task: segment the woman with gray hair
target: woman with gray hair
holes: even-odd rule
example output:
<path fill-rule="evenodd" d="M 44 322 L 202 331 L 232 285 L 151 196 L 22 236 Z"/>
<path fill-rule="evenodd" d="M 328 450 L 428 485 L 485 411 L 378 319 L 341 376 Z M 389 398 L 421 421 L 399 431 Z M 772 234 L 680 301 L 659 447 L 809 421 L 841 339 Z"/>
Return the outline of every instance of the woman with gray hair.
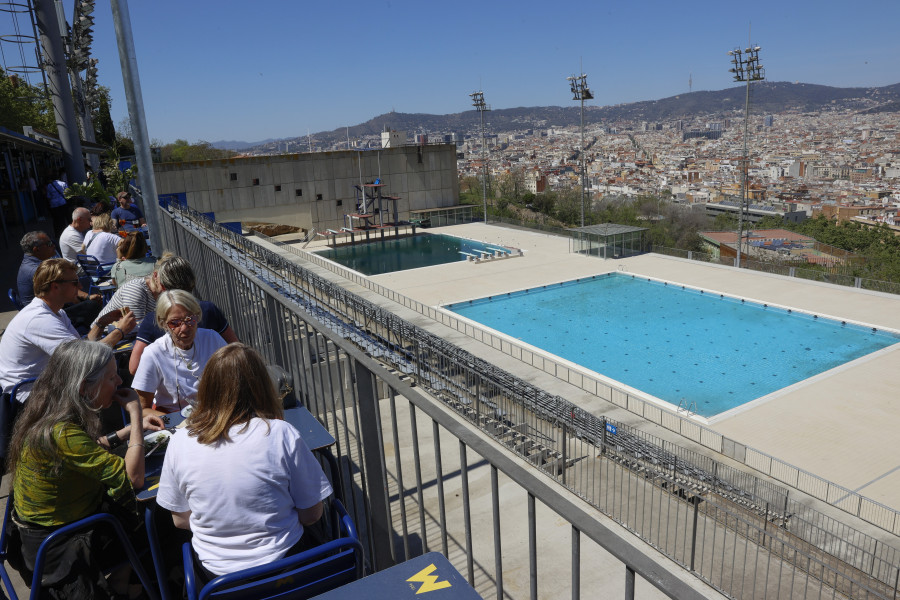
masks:
<path fill-rule="evenodd" d="M 142 486 L 144 481 L 143 429 L 156 431 L 164 427 L 158 416 L 143 415 L 139 399 L 133 390 L 117 388 L 121 383 L 111 349 L 103 344 L 76 339 L 61 344 L 54 352 L 47 366 L 38 378 L 15 427 L 10 447 L 9 464 L 14 494 L 14 520 L 21 535 L 24 565 L 32 570 L 39 545 L 55 528 L 106 510 L 105 502 L 128 505 L 134 502 L 134 489 Z M 62 552 L 54 553 L 44 570 L 44 587 L 66 586 L 64 594 L 71 594 L 72 579 L 88 587 L 88 597 L 97 596 L 97 581 L 88 576 L 102 560 L 93 544 L 98 541 L 94 536 L 72 537 Z M 131 425 L 101 437 L 99 411 L 110 407 L 116 401 L 130 416 Z M 123 458 L 107 451 L 120 444 L 127 439 L 127 448 Z"/>
<path fill-rule="evenodd" d="M 226 345 L 225 340 L 215 331 L 198 327 L 201 316 L 201 309 L 197 300 L 188 292 L 177 289 L 163 292 L 157 300 L 156 317 L 158 326 L 167 333 L 145 348 L 132 384 L 141 399 L 143 408 L 159 414 L 173 412 L 195 404 L 199 381 L 206 363 L 215 351 Z"/>

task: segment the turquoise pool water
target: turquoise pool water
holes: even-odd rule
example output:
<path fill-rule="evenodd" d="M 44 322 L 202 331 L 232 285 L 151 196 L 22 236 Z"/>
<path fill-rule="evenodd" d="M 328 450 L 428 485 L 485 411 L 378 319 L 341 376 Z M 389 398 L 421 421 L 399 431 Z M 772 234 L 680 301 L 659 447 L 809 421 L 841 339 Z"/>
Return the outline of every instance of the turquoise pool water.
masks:
<path fill-rule="evenodd" d="M 467 254 L 478 256 L 483 252 L 493 253 L 498 250 L 504 253 L 510 253 L 509 249 L 499 246 L 442 234 L 418 234 L 408 237 L 372 242 L 329 249 L 317 253 L 322 256 L 366 275 L 373 275 L 449 263 L 467 259 Z"/>
<path fill-rule="evenodd" d="M 696 404 L 695 412 L 708 418 L 900 341 L 900 335 L 864 327 L 690 289 L 675 284 L 652 281 L 615 273 L 445 306 L 449 310 L 673 404 Z"/>

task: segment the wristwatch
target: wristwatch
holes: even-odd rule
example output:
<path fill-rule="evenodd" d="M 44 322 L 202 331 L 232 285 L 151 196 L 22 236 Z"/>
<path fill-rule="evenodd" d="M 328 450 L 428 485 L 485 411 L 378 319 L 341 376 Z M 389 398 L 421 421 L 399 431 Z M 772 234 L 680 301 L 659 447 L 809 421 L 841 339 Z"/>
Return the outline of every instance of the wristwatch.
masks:
<path fill-rule="evenodd" d="M 117 431 L 113 431 L 113 432 L 107 435 L 106 438 L 110 449 L 116 448 L 121 445 L 122 441 L 119 437 Z"/>

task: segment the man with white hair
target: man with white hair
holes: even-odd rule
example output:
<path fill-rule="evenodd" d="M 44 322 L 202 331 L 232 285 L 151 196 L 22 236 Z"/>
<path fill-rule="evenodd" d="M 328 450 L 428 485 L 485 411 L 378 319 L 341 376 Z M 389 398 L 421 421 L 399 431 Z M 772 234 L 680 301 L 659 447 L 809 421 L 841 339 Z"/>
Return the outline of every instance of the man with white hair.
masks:
<path fill-rule="evenodd" d="M 65 229 L 60 237 L 59 249 L 62 257 L 74 264 L 77 264 L 77 254 L 79 254 L 84 243 L 84 238 L 87 231 L 91 229 L 91 215 L 89 210 L 80 206 L 73 211 L 71 224 Z"/>

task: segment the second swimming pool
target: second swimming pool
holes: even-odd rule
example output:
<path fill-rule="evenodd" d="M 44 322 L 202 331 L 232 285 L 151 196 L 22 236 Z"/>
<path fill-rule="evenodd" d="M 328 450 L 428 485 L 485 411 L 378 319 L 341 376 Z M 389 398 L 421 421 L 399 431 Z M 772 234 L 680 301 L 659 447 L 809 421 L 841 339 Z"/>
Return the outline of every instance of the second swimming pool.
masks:
<path fill-rule="evenodd" d="M 466 260 L 469 256 L 476 257 L 497 252 L 507 254 L 511 251 L 504 247 L 453 236 L 441 234 L 418 234 L 413 236 L 338 247 L 317 252 L 319 255 L 366 275 L 375 275 Z"/>
<path fill-rule="evenodd" d="M 451 311 L 675 405 L 683 404 L 701 416 L 713 416 L 838 366 L 899 342 L 898 334 L 716 294 L 683 288 L 679 285 L 612 273 L 600 276 L 444 306 Z"/>

